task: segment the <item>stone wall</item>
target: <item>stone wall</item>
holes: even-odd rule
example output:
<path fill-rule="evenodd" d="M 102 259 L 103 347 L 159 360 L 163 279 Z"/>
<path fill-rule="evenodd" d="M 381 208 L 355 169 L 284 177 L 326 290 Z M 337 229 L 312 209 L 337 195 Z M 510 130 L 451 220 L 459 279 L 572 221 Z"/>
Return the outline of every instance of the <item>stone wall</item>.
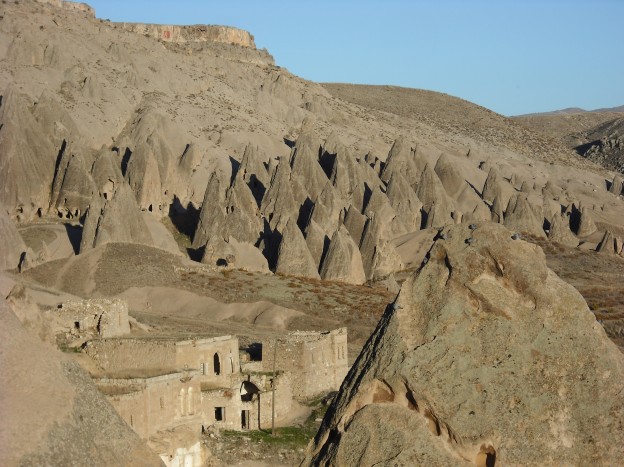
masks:
<path fill-rule="evenodd" d="M 179 43 L 200 42 L 213 42 L 237 45 L 244 47 L 255 49 L 256 48 L 253 35 L 246 31 L 232 27 L 208 25 L 196 25 L 186 26 L 147 24 L 137 23 L 115 23 L 115 27 L 128 31 L 147 36 L 167 42 Z"/>
<path fill-rule="evenodd" d="M 209 383 L 216 387 L 230 387 L 230 375 L 240 373 L 238 338 L 230 336 L 179 341 L 169 339 L 158 339 L 154 338 L 98 339 L 89 341 L 85 347 L 85 351 L 104 371 L 116 373 L 121 372 L 140 376 L 140 372 L 151 372 L 161 370 L 180 370 L 187 369 L 196 371 L 201 382 Z"/>
<path fill-rule="evenodd" d="M 347 355 L 347 334 L 346 327 L 327 332 L 293 332 L 286 337 L 277 339 L 276 367 L 280 370 L 290 372 L 292 379 L 292 393 L 295 398 L 309 398 L 324 392 L 338 389 L 348 370 Z M 274 344 L 276 340 L 268 340 L 262 342 L 262 355 L 263 371 L 271 371 L 273 366 Z"/>
<path fill-rule="evenodd" d="M 85 346 L 86 353 L 106 372 L 114 373 L 134 371 L 137 376 L 144 372 L 151 372 L 157 370 L 177 370 L 176 342 L 172 340 L 142 339 L 128 338 L 126 339 L 100 339 L 89 341 Z"/>
<path fill-rule="evenodd" d="M 223 336 L 221 337 L 181 341 L 176 343 L 176 362 L 178 368 L 188 368 L 196 370 L 200 372 L 200 381 L 210 383 L 218 387 L 229 387 L 230 382 L 229 377 L 233 374 L 240 373 L 238 338 L 230 336 Z"/>
<path fill-rule="evenodd" d="M 150 378 L 109 379 L 105 378 L 96 379 L 97 386 L 105 395 L 120 415 L 141 437 L 146 439 L 157 432 L 171 428 L 177 425 L 188 424 L 194 425 L 197 431 L 201 430 L 202 415 L 201 404 L 201 391 L 199 379 L 188 372 L 178 372 Z"/>
<path fill-rule="evenodd" d="M 62 303 L 57 309 L 53 311 L 53 317 L 59 324 L 63 328 L 72 331 L 77 334 L 82 335 L 91 333 L 104 338 L 122 336 L 130 333 L 130 328 L 128 314 L 128 307 L 125 301 L 118 299 L 88 299 L 90 300 L 69 301 Z"/>

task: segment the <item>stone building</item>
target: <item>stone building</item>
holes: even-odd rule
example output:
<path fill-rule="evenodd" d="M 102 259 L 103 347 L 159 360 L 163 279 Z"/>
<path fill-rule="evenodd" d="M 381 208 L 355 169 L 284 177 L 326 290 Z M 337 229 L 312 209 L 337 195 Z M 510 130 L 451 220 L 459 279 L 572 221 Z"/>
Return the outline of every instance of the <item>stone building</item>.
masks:
<path fill-rule="evenodd" d="M 126 422 L 159 453 L 166 465 L 185 465 L 186 460 L 194 465 L 201 465 L 202 453 L 194 439 L 189 438 L 189 433 L 199 436 L 204 429 L 253 430 L 270 428 L 275 400 L 275 421 L 286 419 L 290 413 L 294 398 L 304 398 L 338 388 L 347 371 L 346 328 L 328 332 L 296 332 L 277 340 L 276 377 L 272 373 L 274 341 L 263 343 L 264 361 L 252 361 L 248 352 L 240 352 L 238 338 L 234 336 L 226 336 L 178 341 L 174 339 L 144 337 L 100 338 L 87 341 L 82 348 L 100 369 L 99 377 L 94 377 L 96 385 Z"/>
<path fill-rule="evenodd" d="M 335 330 L 324 332 L 308 332 L 296 331 L 276 340 L 267 340 L 262 342 L 262 371 L 271 371 L 273 363 L 275 345 L 277 341 L 277 350 L 275 354 L 276 366 L 279 370 L 287 372 L 291 374 L 293 398 L 307 398 L 332 390 L 338 390 L 348 370 L 347 351 L 347 328 L 340 328 Z"/>
<path fill-rule="evenodd" d="M 64 302 L 56 309 L 52 311 L 52 317 L 60 329 L 67 331 L 76 336 L 98 336 L 104 338 L 123 336 L 130 333 L 130 329 L 127 303 L 119 299 L 90 299 L 86 300 L 76 300 Z"/>

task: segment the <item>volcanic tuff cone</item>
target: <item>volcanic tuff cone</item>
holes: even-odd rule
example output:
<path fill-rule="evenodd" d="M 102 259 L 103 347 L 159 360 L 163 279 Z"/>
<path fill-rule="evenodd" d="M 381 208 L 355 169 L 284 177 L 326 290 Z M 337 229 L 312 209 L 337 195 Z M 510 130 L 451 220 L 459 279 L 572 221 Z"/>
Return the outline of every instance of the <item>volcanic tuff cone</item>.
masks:
<path fill-rule="evenodd" d="M 355 284 L 363 284 L 366 280 L 362 263 L 362 258 L 359 251 L 350 234 L 342 224 L 339 229 L 334 232 L 330 242 L 329 248 L 323 262 L 320 272 L 323 279 L 332 280 Z"/>
<path fill-rule="evenodd" d="M 377 327 L 352 368 L 325 417 L 303 465 L 594 465 L 616 465 L 624 454 L 624 400 L 621 396 L 624 379 L 624 356 L 607 337 L 578 292 L 548 268 L 541 248 L 521 240 L 512 240 L 512 233 L 501 225 L 487 223 L 471 231 L 467 225 L 451 226 L 429 251 L 429 262 L 405 282 L 394 304 L 389 305 Z"/>
<path fill-rule="evenodd" d="M 318 273 L 316 264 L 308 248 L 305 240 L 294 218 L 290 218 L 287 223 L 282 233 L 282 237 L 278 252 L 277 262 L 275 270 L 276 273 L 298 276 L 309 277 L 319 279 L 320 277 Z"/>

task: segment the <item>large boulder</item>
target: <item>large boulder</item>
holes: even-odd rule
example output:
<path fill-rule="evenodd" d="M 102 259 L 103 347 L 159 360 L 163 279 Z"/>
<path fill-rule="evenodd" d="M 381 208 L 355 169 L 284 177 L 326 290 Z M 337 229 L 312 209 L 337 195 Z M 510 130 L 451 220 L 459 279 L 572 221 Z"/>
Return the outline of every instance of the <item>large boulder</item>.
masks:
<path fill-rule="evenodd" d="M 547 267 L 544 253 L 536 245 L 512 238 L 512 233 L 503 226 L 489 223 L 472 230 L 464 224 L 447 228 L 432 247 L 425 265 L 404 283 L 396 301 L 389 306 L 342 385 L 306 455 L 305 465 L 619 465 L 624 454 L 624 400 L 621 393 L 624 382 L 624 356 L 607 336 L 579 293 Z"/>

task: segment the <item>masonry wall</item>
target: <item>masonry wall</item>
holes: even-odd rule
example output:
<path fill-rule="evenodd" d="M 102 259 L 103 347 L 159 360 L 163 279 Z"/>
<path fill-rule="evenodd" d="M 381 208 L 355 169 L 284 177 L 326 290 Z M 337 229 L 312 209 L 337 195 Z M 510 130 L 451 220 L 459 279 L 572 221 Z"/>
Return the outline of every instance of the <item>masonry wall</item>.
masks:
<path fill-rule="evenodd" d="M 175 341 L 144 339 L 96 339 L 88 342 L 85 348 L 86 353 L 104 370 L 110 372 L 125 372 L 134 370 L 136 376 L 141 376 L 142 372 L 147 372 L 155 370 L 172 370 L 177 369 L 176 347 Z"/>
<path fill-rule="evenodd" d="M 144 439 L 160 431 L 184 424 L 194 424 L 199 432 L 201 428 L 202 416 L 201 393 L 199 380 L 181 372 L 152 378 L 123 380 L 115 379 L 103 379 L 97 380 L 98 386 L 110 388 L 116 386 L 121 387 L 125 384 L 129 386 L 140 386 L 139 390 L 126 394 L 114 395 L 107 395 L 108 399 L 125 421 Z"/>
<path fill-rule="evenodd" d="M 72 330 L 78 333 L 89 332 L 96 334 L 103 338 L 123 336 L 130 333 L 127 302 L 119 299 L 90 299 L 86 300 L 75 300 L 64 302 L 59 308 L 54 311 L 53 315 L 63 328 Z"/>
<path fill-rule="evenodd" d="M 216 338 L 184 341 L 176 343 L 176 363 L 179 368 L 187 368 L 199 371 L 199 379 L 204 383 L 209 383 L 216 387 L 230 387 L 230 378 L 232 374 L 236 374 L 240 372 L 240 367 L 238 343 L 238 338 L 230 336 L 225 336 Z"/>
<path fill-rule="evenodd" d="M 308 332 L 301 332 L 291 333 L 288 337 L 277 339 L 276 369 L 291 372 L 292 393 L 295 398 L 309 398 L 324 392 L 338 389 L 348 370 L 347 353 L 347 332 L 345 327 L 324 333 Z M 275 339 L 262 342 L 262 359 L 263 371 L 272 371 Z"/>

